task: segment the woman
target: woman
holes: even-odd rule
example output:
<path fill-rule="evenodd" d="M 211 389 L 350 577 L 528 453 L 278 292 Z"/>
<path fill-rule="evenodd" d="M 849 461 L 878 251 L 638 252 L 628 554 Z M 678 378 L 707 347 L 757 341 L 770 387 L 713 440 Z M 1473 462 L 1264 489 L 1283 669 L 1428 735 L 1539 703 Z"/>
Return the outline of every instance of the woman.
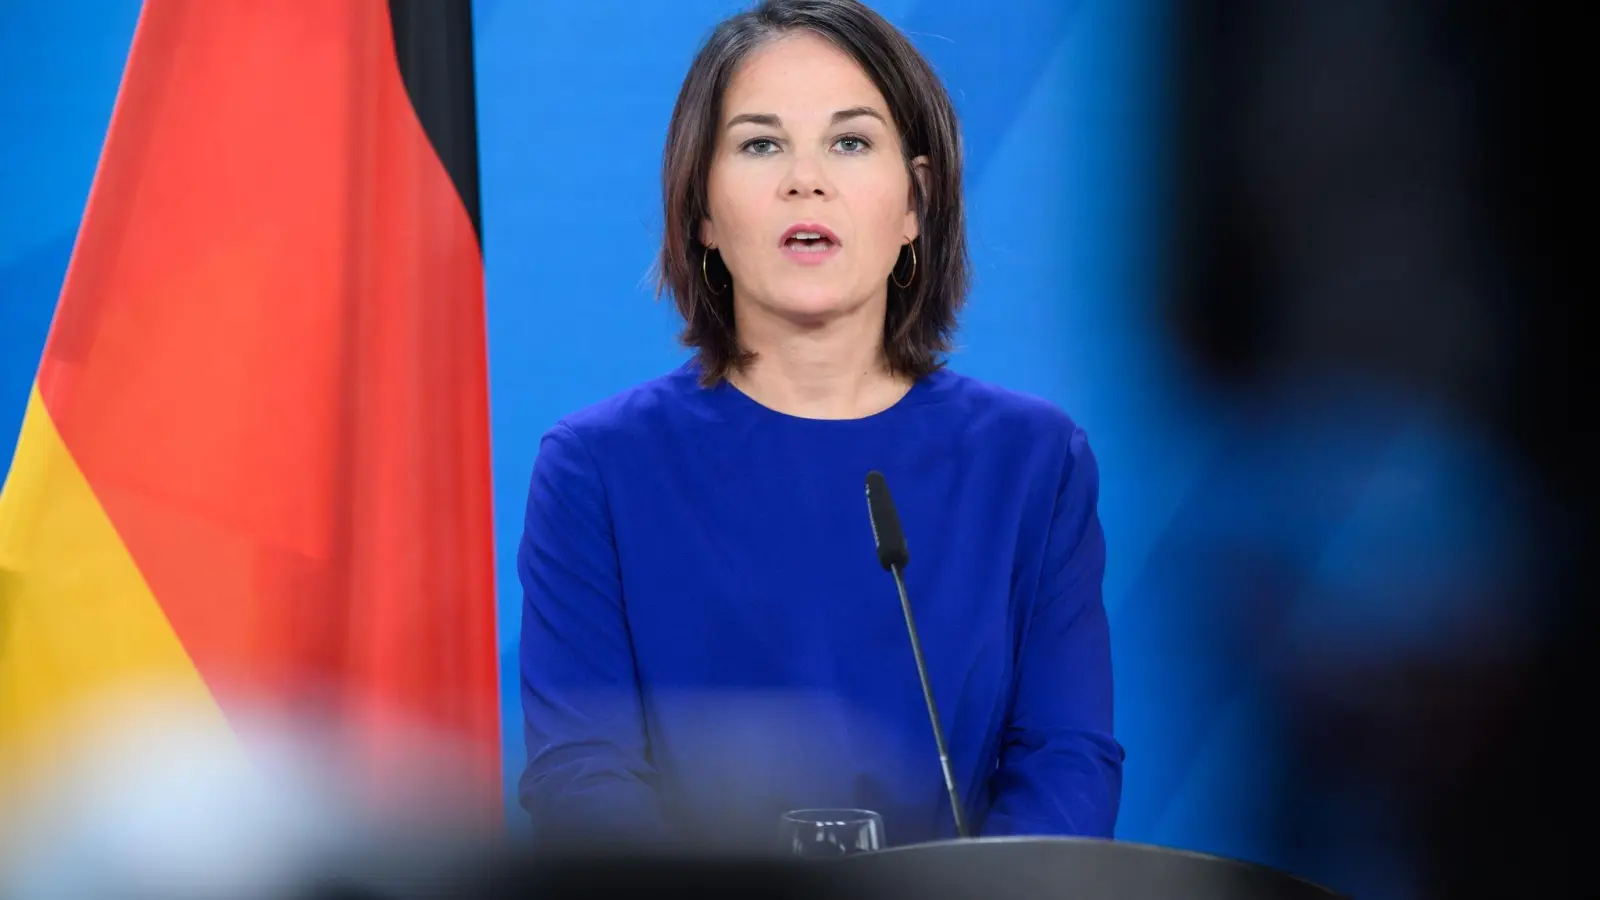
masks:
<path fill-rule="evenodd" d="M 928 65 L 894 27 L 855 0 L 771 0 L 720 25 L 692 63 L 667 138 L 661 287 L 675 297 L 695 359 L 679 370 L 563 419 L 544 437 L 534 470 L 518 567 L 525 592 L 520 666 L 529 758 L 520 793 L 539 833 L 686 834 L 737 826 L 769 835 L 785 809 L 843 805 L 881 812 L 891 844 L 952 836 L 951 811 L 895 588 L 878 564 L 862 492 L 865 473 L 879 469 L 892 485 L 914 558 L 905 575 L 967 819 L 979 834 L 1113 834 L 1124 753 L 1113 737 L 1109 642 L 1101 592 L 1105 548 L 1096 509 L 1098 471 L 1082 430 L 1054 406 L 957 375 L 942 365 L 967 285 L 959 137 L 950 100 Z"/>

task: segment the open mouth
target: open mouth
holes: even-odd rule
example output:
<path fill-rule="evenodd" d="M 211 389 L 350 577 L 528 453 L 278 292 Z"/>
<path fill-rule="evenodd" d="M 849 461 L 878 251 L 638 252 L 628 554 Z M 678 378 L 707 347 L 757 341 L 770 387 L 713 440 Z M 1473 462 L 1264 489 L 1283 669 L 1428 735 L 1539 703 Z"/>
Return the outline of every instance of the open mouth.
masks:
<path fill-rule="evenodd" d="M 836 248 L 839 244 L 837 237 L 829 230 L 820 226 L 806 224 L 794 226 L 785 232 L 781 244 L 784 249 L 795 254 L 814 255 L 823 255 Z"/>
<path fill-rule="evenodd" d="M 831 240 L 819 234 L 802 232 L 784 241 L 784 247 L 799 252 L 821 253 L 835 245 Z"/>

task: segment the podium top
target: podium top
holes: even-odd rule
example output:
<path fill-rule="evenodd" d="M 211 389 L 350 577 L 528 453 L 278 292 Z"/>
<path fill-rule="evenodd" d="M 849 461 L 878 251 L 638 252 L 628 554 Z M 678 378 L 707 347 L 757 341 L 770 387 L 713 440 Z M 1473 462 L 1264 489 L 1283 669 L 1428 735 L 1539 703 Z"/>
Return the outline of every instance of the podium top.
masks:
<path fill-rule="evenodd" d="M 924 896 L 1002 900 L 1009 898 L 1071 898 L 1075 900 L 1109 900 L 1115 898 L 1206 900 L 1340 900 L 1341 895 L 1308 881 L 1268 867 L 1200 853 L 1133 843 L 1092 839 L 1024 837 L 947 841 L 905 846 L 840 860 L 859 877 L 884 885 L 897 884 L 908 897 L 925 888 Z"/>
<path fill-rule="evenodd" d="M 533 896 L 546 900 L 602 896 L 666 896 L 713 900 L 810 900 L 815 897 L 830 900 L 1022 900 L 1344 900 L 1337 893 L 1271 868 L 1198 853 L 1115 841 L 1063 838 L 995 838 L 920 844 L 835 859 L 802 859 L 778 853 L 742 853 L 715 847 L 629 847 L 600 844 L 568 848 L 463 848 L 459 850 L 400 848 L 395 852 L 362 857 L 327 883 L 349 887 L 352 895 L 396 898 Z"/>

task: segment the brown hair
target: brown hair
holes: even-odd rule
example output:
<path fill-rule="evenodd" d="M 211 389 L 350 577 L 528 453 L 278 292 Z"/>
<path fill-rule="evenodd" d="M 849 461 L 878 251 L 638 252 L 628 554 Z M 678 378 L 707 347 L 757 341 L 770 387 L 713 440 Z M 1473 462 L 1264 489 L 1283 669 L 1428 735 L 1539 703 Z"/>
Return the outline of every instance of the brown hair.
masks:
<path fill-rule="evenodd" d="M 709 210 L 707 184 L 722 114 L 722 98 L 735 70 L 752 51 L 785 34 L 806 30 L 832 42 L 863 67 L 885 99 L 898 128 L 907 168 L 917 156 L 927 156 L 926 183 L 911 172 L 921 233 L 913 245 L 917 263 L 908 287 L 902 289 L 892 280 L 911 270 L 909 254 L 903 251 L 890 281 L 883 346 L 891 371 L 917 379 L 942 367 L 967 293 L 969 275 L 961 185 L 962 153 L 956 117 L 948 93 L 927 62 L 901 32 L 858 0 L 766 0 L 754 8 L 721 22 L 698 52 L 682 84 L 668 131 L 662 170 L 665 221 L 657 293 L 670 292 L 685 323 L 680 340 L 696 350 L 703 384 L 712 385 L 754 357 L 737 343 L 729 275 L 716 252 L 709 252 L 697 239 L 699 227 Z M 705 281 L 723 286 L 714 294 Z"/>

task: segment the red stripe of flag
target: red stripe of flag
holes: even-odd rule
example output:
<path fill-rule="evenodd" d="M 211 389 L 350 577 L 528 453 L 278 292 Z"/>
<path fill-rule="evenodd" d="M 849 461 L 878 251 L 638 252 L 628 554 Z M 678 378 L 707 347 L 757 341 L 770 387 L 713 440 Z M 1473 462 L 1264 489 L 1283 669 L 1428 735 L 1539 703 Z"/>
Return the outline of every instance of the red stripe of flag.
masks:
<path fill-rule="evenodd" d="M 358 746 L 381 756 L 397 724 L 424 726 L 471 746 L 472 778 L 497 797 L 499 745 L 483 274 L 476 224 L 476 144 L 472 131 L 469 3 L 396 2 L 392 21 L 387 5 L 359 0 L 147 0 L 39 378 L 43 402 L 177 635 L 226 711 L 231 697 L 318 700 Z"/>

